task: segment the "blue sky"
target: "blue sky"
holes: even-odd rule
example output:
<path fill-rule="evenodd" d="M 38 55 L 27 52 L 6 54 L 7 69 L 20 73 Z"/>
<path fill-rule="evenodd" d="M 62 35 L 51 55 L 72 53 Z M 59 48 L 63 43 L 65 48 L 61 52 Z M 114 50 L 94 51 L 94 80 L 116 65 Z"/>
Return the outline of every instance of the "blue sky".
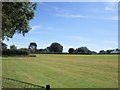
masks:
<path fill-rule="evenodd" d="M 36 42 L 38 46 L 38 48 L 46 48 L 48 45 L 49 47 L 51 43 L 56 42 L 60 43 L 64 48 L 64 52 L 68 51 L 69 48 L 77 48 L 82 46 L 86 46 L 91 50 L 97 51 L 104 49 L 104 50 L 109 49 L 114 49 L 118 47 L 118 10 L 117 3 L 111 2 L 112 3 L 108 2 L 38 2 L 38 5 L 36 10 L 34 19 L 30 21 L 30 27 L 33 29 L 23 37 L 23 36 L 19 34 L 15 34 L 13 38 L 8 41 L 5 40 L 4 42 L 9 46 L 14 44 L 19 48 L 27 48 L 30 42 Z"/>

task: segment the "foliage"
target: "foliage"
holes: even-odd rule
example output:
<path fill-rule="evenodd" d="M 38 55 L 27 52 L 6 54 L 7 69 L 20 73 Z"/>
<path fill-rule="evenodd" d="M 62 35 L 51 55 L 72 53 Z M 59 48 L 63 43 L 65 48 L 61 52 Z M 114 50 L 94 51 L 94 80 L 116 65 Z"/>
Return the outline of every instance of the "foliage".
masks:
<path fill-rule="evenodd" d="M 29 55 L 29 52 L 28 52 L 24 50 L 20 50 L 10 49 L 5 49 L 7 50 L 3 50 L 2 53 L 3 56 L 22 56 L 20 55 L 25 56 Z"/>
<path fill-rule="evenodd" d="M 10 48 L 12 50 L 16 50 L 17 48 L 17 46 L 13 45 L 11 45 Z"/>
<path fill-rule="evenodd" d="M 18 50 L 24 50 L 28 51 L 28 49 L 26 48 L 21 48 Z"/>
<path fill-rule="evenodd" d="M 95 51 L 91 51 L 92 54 L 97 54 L 97 52 Z"/>
<path fill-rule="evenodd" d="M 115 51 L 113 50 L 106 50 L 106 54 L 111 54 L 112 51 Z"/>
<path fill-rule="evenodd" d="M 100 49 L 99 54 L 106 54 L 106 51 L 105 50 L 101 50 Z"/>
<path fill-rule="evenodd" d="M 30 2 L 2 2 L 2 38 L 3 40 L 6 39 L 12 38 L 15 33 L 19 33 L 23 35 L 24 36 L 25 36 L 25 32 L 26 33 L 31 29 L 29 25 L 29 22 L 32 18 L 33 20 L 35 10 L 36 8 L 36 3 Z"/>
<path fill-rule="evenodd" d="M 86 46 L 84 47 L 80 47 L 75 50 L 77 51 L 75 52 L 84 54 L 87 53 L 91 53 L 91 52 Z"/>
<path fill-rule="evenodd" d="M 37 50 L 37 44 L 35 42 L 31 42 L 28 47 L 28 48 L 32 54 L 33 53 Z"/>
<path fill-rule="evenodd" d="M 46 53 L 51 53 L 52 51 L 51 47 L 47 47 L 45 50 L 48 52 Z"/>
<path fill-rule="evenodd" d="M 46 54 L 50 53 L 48 54 L 53 53 L 62 53 L 63 49 L 63 46 L 61 44 L 57 43 L 52 43 L 50 46 L 44 49 L 39 49 L 35 50 L 34 54 L 35 53 L 38 54 L 43 53 L 41 54 Z"/>
<path fill-rule="evenodd" d="M 41 54 L 50 53 L 45 49 L 37 49 L 35 52 L 35 54 Z"/>
<path fill-rule="evenodd" d="M 37 48 L 37 44 L 35 42 L 31 42 L 28 47 L 29 49 L 33 49 L 36 50 Z"/>
<path fill-rule="evenodd" d="M 69 48 L 68 52 L 71 54 L 73 54 L 75 52 L 74 48 Z"/>
<path fill-rule="evenodd" d="M 30 55 L 28 56 L 30 57 L 36 57 L 36 55 L 32 54 Z"/>
<path fill-rule="evenodd" d="M 116 48 L 116 51 L 120 51 L 120 49 L 118 48 Z"/>
<path fill-rule="evenodd" d="M 112 49 L 104 50 L 100 50 L 98 54 L 120 54 L 120 49 L 116 48 L 117 49 Z"/>
<path fill-rule="evenodd" d="M 56 53 L 62 53 L 63 49 L 63 46 L 60 44 L 55 42 L 51 44 L 50 47 L 49 47 L 51 52 Z"/>
<path fill-rule="evenodd" d="M 7 48 L 7 44 L 6 44 L 2 42 L 2 50 L 6 50 Z"/>

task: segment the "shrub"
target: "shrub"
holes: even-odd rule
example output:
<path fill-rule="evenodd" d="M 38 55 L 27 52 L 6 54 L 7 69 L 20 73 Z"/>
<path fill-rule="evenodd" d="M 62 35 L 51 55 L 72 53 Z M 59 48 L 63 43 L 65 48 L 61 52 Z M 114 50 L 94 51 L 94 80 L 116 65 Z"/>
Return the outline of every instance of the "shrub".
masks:
<path fill-rule="evenodd" d="M 7 50 L 3 50 L 2 53 L 3 56 L 25 56 L 29 55 L 29 52 L 25 50 L 15 50 L 5 49 Z"/>
<path fill-rule="evenodd" d="M 29 57 L 36 57 L 36 55 L 29 55 Z"/>

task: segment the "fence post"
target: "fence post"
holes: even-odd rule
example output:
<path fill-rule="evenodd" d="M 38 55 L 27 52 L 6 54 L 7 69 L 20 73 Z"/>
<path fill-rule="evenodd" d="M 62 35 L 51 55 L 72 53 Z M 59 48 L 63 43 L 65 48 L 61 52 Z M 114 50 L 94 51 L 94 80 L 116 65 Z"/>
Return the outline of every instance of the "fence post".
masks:
<path fill-rule="evenodd" d="M 46 85 L 46 90 L 50 90 L 50 85 Z"/>

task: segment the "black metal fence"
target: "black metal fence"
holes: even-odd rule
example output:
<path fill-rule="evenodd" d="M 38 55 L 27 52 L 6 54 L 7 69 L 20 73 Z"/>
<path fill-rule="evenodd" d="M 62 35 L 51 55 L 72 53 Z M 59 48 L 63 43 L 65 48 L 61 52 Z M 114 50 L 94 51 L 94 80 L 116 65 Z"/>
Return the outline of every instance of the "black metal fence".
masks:
<path fill-rule="evenodd" d="M 5 90 L 9 88 L 10 90 L 12 88 L 17 89 L 15 88 L 19 89 L 22 88 L 20 89 L 29 90 L 50 90 L 50 86 L 48 85 L 46 85 L 46 87 L 33 84 L 21 81 L 9 78 L 3 77 L 2 78 L 2 86 L 4 90 L 5 88 Z"/>

